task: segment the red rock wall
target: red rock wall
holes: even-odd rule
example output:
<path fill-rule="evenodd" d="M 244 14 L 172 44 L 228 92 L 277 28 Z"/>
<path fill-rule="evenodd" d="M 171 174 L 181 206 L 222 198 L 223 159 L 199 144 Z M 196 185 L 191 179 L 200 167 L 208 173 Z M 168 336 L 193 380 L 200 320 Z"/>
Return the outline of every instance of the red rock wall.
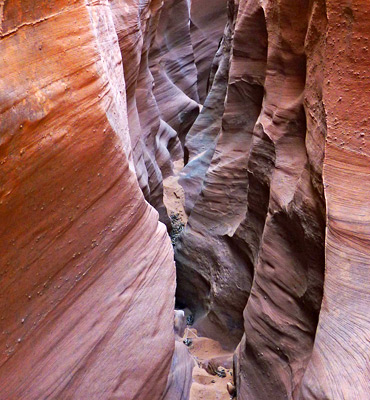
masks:
<path fill-rule="evenodd" d="M 306 87 L 306 63 L 305 42 L 311 11 L 308 2 L 284 2 L 270 2 L 263 8 L 268 35 L 265 93 L 259 120 L 264 133 L 271 141 L 275 157 L 270 175 L 268 206 L 257 259 L 254 265 L 254 280 L 250 296 L 243 314 L 245 334 L 238 350 L 239 358 L 239 397 L 243 399 L 253 395 L 263 399 L 274 395 L 276 399 L 291 398 L 299 393 L 299 385 L 311 354 L 321 301 L 324 265 L 324 230 L 323 199 L 314 188 L 306 146 L 306 120 L 303 105 Z"/>
<path fill-rule="evenodd" d="M 119 46 L 121 34 L 117 37 L 114 21 L 127 18 L 127 3 L 114 2 L 110 9 L 107 2 L 61 1 L 51 3 L 44 1 L 1 2 L 0 66 L 0 274 L 0 377 L 0 399 L 102 399 L 109 398 L 132 399 L 160 399 L 165 389 L 174 348 L 173 319 L 175 276 L 172 248 L 164 226 L 158 223 L 158 213 L 145 201 L 136 176 L 140 164 L 135 166 L 129 131 L 124 77 Z"/>
<path fill-rule="evenodd" d="M 0 2 L 0 370 L 0 399 L 91 398 L 186 400 L 193 365 L 180 341 L 174 344 L 173 319 L 175 281 L 172 249 L 163 222 L 170 224 L 163 203 L 163 179 L 173 173 L 173 162 L 184 157 L 186 165 L 179 177 L 185 191 L 189 222 L 177 246 L 178 284 L 177 299 L 194 311 L 198 332 L 220 340 L 225 347 L 235 349 L 235 377 L 238 399 L 369 399 L 369 320 L 368 179 L 369 164 L 367 95 L 369 91 L 368 4 L 363 0 L 329 2 L 324 0 L 218 0 L 210 3 L 205 0 L 162 0 L 43 1 Z"/>
<path fill-rule="evenodd" d="M 239 4 L 232 47 L 227 91 L 220 132 L 212 136 L 207 149 L 215 147 L 208 159 L 196 146 L 180 181 L 186 190 L 189 221 L 176 249 L 178 269 L 178 299 L 192 308 L 199 331 L 218 339 L 227 347 L 233 347 L 242 339 L 236 351 L 235 364 L 238 399 L 367 399 L 369 391 L 369 344 L 367 334 L 370 322 L 367 312 L 370 291 L 366 277 L 368 269 L 367 222 L 369 214 L 366 188 L 368 163 L 367 144 L 367 95 L 369 55 L 367 45 L 369 26 L 365 2 L 285 1 L 241 0 Z M 189 133 L 188 146 L 203 140 L 204 131 L 194 129 L 201 123 L 202 113 Z"/>
<path fill-rule="evenodd" d="M 183 145 L 186 134 L 199 113 L 199 99 L 197 89 L 197 73 L 191 41 L 189 20 L 190 16 L 189 2 L 185 0 L 178 1 L 172 0 L 167 0 L 163 5 L 155 38 L 150 51 L 150 69 L 154 79 L 153 92 L 161 115 L 166 124 L 166 128 L 175 133 Z"/>
<path fill-rule="evenodd" d="M 148 63 L 148 54 L 156 29 L 161 9 L 161 3 L 152 1 L 141 6 L 135 1 L 111 0 L 110 2 L 122 57 L 126 84 L 128 121 L 136 172 L 140 186 L 146 198 L 159 212 L 162 222 L 169 223 L 163 203 L 162 171 L 171 170 L 171 155 L 168 148 L 169 137 L 165 137 L 160 147 L 156 139 L 161 122 L 159 111 L 152 92 L 153 80 L 150 73 Z M 181 150 L 179 144 L 174 151 L 179 153 L 178 157 L 181 157 Z"/>
<path fill-rule="evenodd" d="M 223 30 L 227 21 L 227 6 L 228 0 L 212 0 L 211 4 L 206 0 L 190 0 L 190 7 L 191 40 L 194 52 L 195 63 L 197 68 L 197 84 L 200 101 L 203 104 L 207 96 L 210 87 L 209 82 L 209 77 L 212 66 L 212 60 L 216 52 L 220 46 L 220 42 Z"/>
<path fill-rule="evenodd" d="M 233 1 L 228 1 L 228 19 L 221 42 L 213 61 L 208 80 L 209 90 L 200 114 L 187 134 L 185 142 L 185 168 L 181 171 L 179 181 L 186 193 L 186 199 L 185 206 L 189 214 L 201 190 L 202 183 L 213 156 L 215 149 L 218 137 L 220 133 L 226 93 L 228 85 L 229 64 L 231 47 L 237 12 L 236 6 Z"/>
<path fill-rule="evenodd" d="M 151 73 L 155 68 L 150 68 L 149 61 L 156 66 L 162 65 L 159 55 L 149 57 L 151 50 L 156 47 L 158 53 L 167 58 L 171 50 L 171 43 L 167 47 L 162 43 L 155 45 L 156 38 L 160 36 L 160 16 L 164 13 L 162 1 L 150 1 L 140 5 L 137 1 L 110 0 L 121 51 L 127 89 L 127 101 L 129 128 L 133 151 L 134 161 L 139 182 L 146 199 L 159 211 L 161 221 L 169 225 L 169 221 L 163 203 L 163 178 L 172 173 L 172 161 L 183 157 L 183 150 L 179 141 L 178 124 L 173 128 L 168 122 L 183 109 L 191 106 L 195 116 L 190 120 L 191 124 L 198 113 L 198 103 L 190 99 L 175 85 L 169 80 L 160 80 L 157 72 Z M 166 94 L 167 107 L 177 99 L 177 107 L 168 114 L 164 114 L 161 109 L 161 102 L 157 100 L 154 93 L 157 86 L 159 91 Z M 194 72 L 193 82 L 196 88 L 196 76 Z M 180 16 L 180 20 L 186 20 L 185 16 Z M 195 68 L 194 61 L 191 65 Z"/>
<path fill-rule="evenodd" d="M 209 335 L 232 347 L 236 346 L 240 340 L 244 330 L 242 313 L 248 298 L 253 278 L 253 264 L 257 258 L 258 246 L 264 223 L 268 193 L 269 170 L 274 161 L 274 151 L 268 137 L 261 132 L 255 140 L 259 150 L 254 153 L 254 158 L 259 157 L 253 164 L 256 189 L 248 193 L 249 172 L 247 168 L 252 144 L 254 126 L 261 110 L 266 66 L 267 49 L 267 33 L 261 6 L 248 7 L 240 2 L 235 26 L 225 109 L 221 124 L 222 128 L 217 140 L 213 157 L 204 180 L 198 187 L 203 189 L 195 201 L 185 233 L 177 248 L 176 255 L 178 266 L 178 298 L 186 303 L 187 293 L 192 292 L 193 306 L 204 321 L 203 330 Z M 245 217 L 249 208 L 258 209 L 251 211 L 253 222 Z M 188 191 L 187 198 L 193 196 L 193 191 Z M 196 163 L 198 156 L 188 164 Z M 262 131 L 260 123 L 257 128 Z"/>
<path fill-rule="evenodd" d="M 216 10 L 210 11 L 204 0 L 192 3 L 186 0 L 176 1 L 171 0 L 161 1 L 153 0 L 140 4 L 136 1 L 110 0 L 121 51 L 127 87 L 127 100 L 129 127 L 137 176 L 145 197 L 159 212 L 161 221 L 169 225 L 169 221 L 163 203 L 163 179 L 173 174 L 173 161 L 183 159 L 183 149 L 186 135 L 199 113 L 198 81 L 205 87 L 200 88 L 204 97 L 212 60 L 225 24 L 226 0 L 218 0 Z M 190 23 L 191 12 L 194 8 L 202 10 L 202 16 L 197 13 L 194 17 L 199 25 L 198 34 L 194 39 L 194 24 Z M 217 18 L 213 21 L 215 14 Z"/>
<path fill-rule="evenodd" d="M 326 55 L 324 68 L 323 99 L 327 116 L 327 134 L 323 174 L 327 210 L 326 247 L 325 255 L 326 263 L 324 294 L 312 357 L 302 382 L 301 398 L 308 399 L 324 398 L 341 399 L 368 399 L 370 391 L 370 375 L 369 364 L 370 344 L 369 340 L 370 324 L 369 312 L 370 296 L 369 272 L 370 264 L 369 242 L 370 232 L 370 208 L 369 187 L 370 155 L 368 114 L 368 97 L 370 92 L 369 49 L 370 32 L 369 5 L 366 1 L 355 0 L 350 3 L 341 0 L 337 2 L 327 2 L 327 34 Z"/>

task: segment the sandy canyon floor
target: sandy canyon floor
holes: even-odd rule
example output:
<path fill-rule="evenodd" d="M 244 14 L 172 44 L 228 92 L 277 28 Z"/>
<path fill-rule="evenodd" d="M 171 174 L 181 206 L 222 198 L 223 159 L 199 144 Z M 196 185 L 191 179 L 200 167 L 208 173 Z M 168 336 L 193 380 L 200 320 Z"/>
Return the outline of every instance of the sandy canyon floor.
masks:
<path fill-rule="evenodd" d="M 232 358 L 233 354 L 224 350 L 218 342 L 206 337 L 198 336 L 197 330 L 187 327 L 184 334 L 183 340 L 190 339 L 192 343 L 189 347 L 189 352 L 195 361 L 196 365 L 193 370 L 192 381 L 193 379 L 189 400 L 229 400 L 231 397 L 227 390 L 227 382 L 233 383 L 232 368 Z M 185 197 L 183 188 L 178 183 L 179 178 L 178 174 L 183 167 L 183 162 L 180 160 L 174 163 L 174 169 L 175 175 L 171 176 L 164 180 L 164 202 L 167 209 L 168 215 L 177 215 L 185 225 L 187 221 L 187 216 L 184 209 Z M 225 377 L 217 375 L 217 367 L 219 372 L 224 371 Z"/>

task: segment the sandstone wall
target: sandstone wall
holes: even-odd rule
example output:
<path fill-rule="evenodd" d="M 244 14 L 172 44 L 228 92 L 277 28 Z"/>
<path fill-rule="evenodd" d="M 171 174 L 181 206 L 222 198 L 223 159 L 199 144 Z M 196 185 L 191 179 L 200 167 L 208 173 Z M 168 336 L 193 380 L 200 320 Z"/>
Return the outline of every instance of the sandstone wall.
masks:
<path fill-rule="evenodd" d="M 369 8 L 366 0 L 214 0 L 158 0 L 44 1 L 0 2 L 0 399 L 104 399 L 183 400 L 188 399 L 193 365 L 183 344 L 174 341 L 173 324 L 175 273 L 170 241 L 160 220 L 170 226 L 163 200 L 163 179 L 173 174 L 173 161 L 186 161 L 178 179 L 186 194 L 185 207 L 190 219 L 176 247 L 178 303 L 191 308 L 198 331 L 220 341 L 224 347 L 235 350 L 234 369 L 238 400 L 296 399 L 367 400 L 370 392 L 369 346 L 369 193 L 368 96 L 370 92 L 369 53 Z"/>
<path fill-rule="evenodd" d="M 227 6 L 228 0 L 212 0 L 212 4 L 206 0 L 190 0 L 190 24 L 191 40 L 193 48 L 196 67 L 197 67 L 197 84 L 199 97 L 202 104 L 203 104 L 208 94 L 210 87 L 209 77 L 212 67 L 212 60 L 216 52 L 220 46 L 221 37 L 227 20 Z"/>
<path fill-rule="evenodd" d="M 178 271 L 177 298 L 195 313 L 197 329 L 221 341 L 226 348 L 238 345 L 235 360 L 238 399 L 366 399 L 369 392 L 369 345 L 367 333 L 370 321 L 365 311 L 369 305 L 367 230 L 369 213 L 366 189 L 368 161 L 367 146 L 367 100 L 368 72 L 365 66 L 369 60 L 367 44 L 369 27 L 365 2 L 286 1 L 242 0 L 239 4 L 233 36 L 225 105 L 219 131 L 210 136 L 195 128 L 202 123 L 203 114 L 213 115 L 204 107 L 188 136 L 189 160 L 180 180 L 186 191 L 189 222 L 176 248 Z M 208 144 L 202 148 L 197 143 L 203 143 L 204 137 Z M 212 98 L 212 89 L 204 104 Z"/>
<path fill-rule="evenodd" d="M 198 102 L 195 66 L 191 47 L 180 41 L 175 37 L 187 38 L 190 43 L 190 29 L 186 21 L 189 17 L 189 7 L 186 1 L 177 2 L 177 9 L 169 0 L 165 3 L 155 0 L 142 3 L 136 1 L 110 0 L 121 51 L 127 89 L 127 101 L 129 128 L 133 151 L 134 161 L 139 182 L 146 199 L 159 211 L 161 221 L 169 225 L 169 221 L 163 203 L 163 179 L 173 173 L 172 168 L 172 161 L 183 158 L 183 151 L 179 138 L 183 138 L 198 113 Z M 180 57 L 184 57 L 184 63 L 175 64 Z M 189 65 L 189 72 L 183 69 L 184 65 Z M 188 80 L 187 84 L 180 85 L 184 79 Z M 182 21 L 182 26 L 177 26 L 178 21 Z M 187 96 L 193 94 L 194 100 Z M 174 63 L 176 70 L 172 68 Z"/>
<path fill-rule="evenodd" d="M 128 131 L 136 123 L 129 120 L 135 112 L 130 104 L 127 114 L 125 82 L 120 47 L 122 40 L 119 23 L 129 18 L 132 9 L 124 2 L 93 2 L 60 0 L 56 2 L 37 1 L 1 2 L 0 59 L 0 271 L 1 275 L 0 288 L 0 399 L 138 399 L 160 399 L 165 388 L 174 350 L 173 319 L 175 276 L 172 248 L 164 226 L 158 223 L 158 213 L 145 201 L 139 185 L 141 168 L 134 145 L 137 132 Z M 127 58 L 133 56 L 128 44 L 125 62 L 135 65 L 139 62 Z M 131 103 L 131 79 L 128 75 L 128 98 Z"/>
<path fill-rule="evenodd" d="M 345 1 L 327 2 L 327 14 L 328 22 L 323 89 L 323 97 L 327 118 L 327 135 L 323 173 L 327 211 L 326 244 L 325 256 L 326 266 L 324 294 L 312 357 L 303 379 L 300 397 L 306 399 L 326 398 L 339 399 L 367 399 L 370 392 L 370 371 L 369 367 L 370 343 L 369 339 L 370 325 L 369 310 L 370 298 L 369 271 L 370 265 L 369 240 L 370 228 L 369 174 L 370 158 L 368 114 L 368 97 L 370 92 L 369 51 L 368 44 L 370 39 L 369 4 L 364 1 L 356 0 L 350 3 Z"/>

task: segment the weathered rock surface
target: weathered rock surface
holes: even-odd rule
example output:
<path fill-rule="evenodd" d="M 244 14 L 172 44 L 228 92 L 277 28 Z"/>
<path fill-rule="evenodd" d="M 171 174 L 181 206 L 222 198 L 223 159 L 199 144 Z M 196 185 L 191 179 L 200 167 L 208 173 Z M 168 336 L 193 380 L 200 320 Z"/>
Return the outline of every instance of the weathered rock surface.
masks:
<path fill-rule="evenodd" d="M 159 2 L 148 2 L 144 7 L 139 5 L 136 1 L 110 0 L 111 7 L 122 57 L 126 84 L 128 120 L 136 172 L 140 186 L 147 200 L 159 211 L 160 219 L 169 226 L 169 222 L 163 202 L 162 172 L 171 170 L 171 156 L 169 146 L 169 141 L 176 138 L 174 134 L 163 129 L 164 123 L 161 118 L 152 90 L 153 82 L 148 63 L 148 55 L 155 33 L 161 8 Z M 176 157 L 181 157 L 182 152 L 179 144 L 172 149 Z M 159 132 L 161 128 L 163 132 L 159 138 Z"/>
<path fill-rule="evenodd" d="M 186 135 L 199 113 L 198 76 L 198 60 L 195 59 L 189 21 L 191 4 L 186 0 L 176 1 L 171 0 L 161 1 L 149 1 L 143 4 L 133 0 L 110 0 L 114 21 L 122 56 L 126 82 L 128 117 L 135 167 L 139 182 L 146 199 L 157 209 L 160 215 L 160 220 L 169 226 L 169 222 L 163 202 L 163 180 L 174 173 L 173 162 L 183 158 L 183 147 Z M 226 12 L 225 1 L 218 4 L 217 20 L 213 27 L 211 44 L 204 45 L 208 40 L 204 37 L 198 38 L 196 46 L 206 46 L 208 50 L 201 53 L 202 75 L 207 80 L 215 50 L 214 43 L 221 36 L 224 23 L 222 16 Z M 207 9 L 203 0 L 203 9 Z"/>
<path fill-rule="evenodd" d="M 191 40 L 193 48 L 195 61 L 197 69 L 197 83 L 199 98 L 202 104 L 203 104 L 208 94 L 209 84 L 209 78 L 211 71 L 213 58 L 219 46 L 227 19 L 227 6 L 228 0 L 213 0 L 211 4 L 206 0 L 190 0 L 190 7 Z"/>
<path fill-rule="evenodd" d="M 370 391 L 370 319 L 369 315 L 370 293 L 369 273 L 370 267 L 370 199 L 369 195 L 370 175 L 369 113 L 370 73 L 368 68 L 370 56 L 368 47 L 370 38 L 369 8 L 367 3 L 357 0 L 350 3 L 342 0 L 334 3 L 327 1 L 327 13 L 328 21 L 326 55 L 324 74 L 323 96 L 327 118 L 327 138 L 323 174 L 327 212 L 326 245 L 326 267 L 324 293 L 313 353 L 302 383 L 301 398 L 308 399 L 368 399 Z"/>
<path fill-rule="evenodd" d="M 159 212 L 161 220 L 169 226 L 169 222 L 163 202 L 163 178 L 173 174 L 173 161 L 183 158 L 183 150 L 179 139 L 183 140 L 189 128 L 198 114 L 198 101 L 196 71 L 190 39 L 190 29 L 187 22 L 189 15 L 188 3 L 184 1 L 174 3 L 169 1 L 164 2 L 152 1 L 141 4 L 135 1 L 110 0 L 123 60 L 127 90 L 128 119 L 135 166 L 140 185 L 146 198 Z M 179 20 L 183 25 L 178 26 Z"/>
<path fill-rule="evenodd" d="M 169 375 L 166 389 L 161 400 L 189 400 L 190 392 L 192 385 L 192 376 L 193 368 L 197 365 L 191 356 L 187 347 L 183 344 L 182 340 L 176 340 L 174 354 L 172 359 L 171 370 Z"/>
<path fill-rule="evenodd" d="M 155 84 L 153 89 L 157 103 L 164 120 L 177 134 L 183 145 L 186 134 L 199 113 L 199 99 L 197 89 L 197 73 L 191 41 L 189 20 L 190 16 L 189 2 L 185 0 L 167 0 L 164 4 L 160 17 L 155 39 L 150 54 L 150 64 Z"/>
<path fill-rule="evenodd" d="M 367 400 L 370 392 L 369 244 L 370 224 L 368 116 L 370 9 L 365 1 L 213 0 L 160 0 L 44 1 L 25 0 L 21 2 L 0 1 L 0 399 L 102 399 L 185 400 L 192 396 L 228 396 L 225 390 L 207 390 L 202 386 L 214 384 L 204 369 L 194 368 L 195 385 L 190 389 L 194 364 L 185 346 L 173 335 L 175 275 L 171 244 L 165 228 L 157 219 L 171 226 L 163 200 L 163 180 L 167 181 L 166 204 L 176 217 L 177 301 L 193 311 L 197 331 L 221 342 L 228 356 L 234 349 L 234 377 L 238 400 L 304 399 Z M 189 223 L 178 239 L 185 218 L 184 205 Z M 173 176 L 184 160 L 185 166 L 178 176 Z"/>
<path fill-rule="evenodd" d="M 237 12 L 236 6 L 233 1 L 228 1 L 228 21 L 219 47 L 214 59 L 212 66 L 212 70 L 208 81 L 210 88 L 207 97 L 200 114 L 191 128 L 186 137 L 185 146 L 185 158 L 186 166 L 181 172 L 179 182 L 183 187 L 186 192 L 185 206 L 188 213 L 190 213 L 201 190 L 202 183 L 213 156 L 218 138 L 221 128 L 222 117 L 225 109 L 224 104 L 228 82 L 229 64 L 231 45 Z"/>
<path fill-rule="evenodd" d="M 163 179 L 173 175 L 173 163 L 182 159 L 185 136 L 199 112 L 198 74 L 207 80 L 212 60 L 224 27 L 225 1 L 217 2 L 217 20 L 210 31 L 205 23 L 205 14 L 197 20 L 198 31 L 204 35 L 194 40 L 190 17 L 192 4 L 187 1 L 158 1 L 112 0 L 100 2 L 67 1 L 61 0 L 52 4 L 28 0 L 21 3 L 0 2 L 1 73 L 0 78 L 1 235 L 2 241 L 0 322 L 2 335 L 1 398 L 100 398 L 186 399 L 190 389 L 192 362 L 178 342 L 174 353 L 173 317 L 174 297 L 174 266 L 170 241 L 154 210 L 145 202 L 144 198 L 158 210 L 160 219 L 170 226 L 163 200 Z M 193 44 L 205 50 L 195 58 Z"/>
<path fill-rule="evenodd" d="M 253 258 L 258 250 L 259 235 L 249 229 L 250 220 L 245 218 L 248 207 L 259 207 L 258 213 L 255 218 L 263 223 L 265 210 L 263 192 L 259 186 L 252 194 L 257 200 L 248 200 L 248 163 L 254 126 L 261 109 L 266 63 L 267 34 L 261 9 L 257 7 L 246 12 L 245 5 L 240 3 L 234 36 L 228 90 L 222 122 L 222 129 L 217 138 L 214 155 L 204 180 L 201 193 L 198 197 L 192 210 L 185 233 L 177 248 L 176 256 L 178 264 L 178 285 L 177 296 L 187 304 L 188 291 L 194 295 L 188 296 L 199 317 L 204 318 L 203 331 L 231 347 L 235 347 L 240 340 L 243 333 L 243 310 L 246 304 L 253 278 Z M 274 155 L 268 140 L 261 135 L 261 140 L 255 139 L 260 149 L 254 156 L 267 160 L 267 167 L 259 162 L 253 162 L 253 166 L 261 176 L 262 187 L 264 175 L 268 174 L 269 163 L 273 162 Z M 229 332 L 227 344 L 223 339 L 225 330 Z"/>
<path fill-rule="evenodd" d="M 269 194 L 266 203 L 264 224 L 259 246 L 258 256 L 254 265 L 254 281 L 244 314 L 244 324 L 245 334 L 239 347 L 240 367 L 238 378 L 238 392 L 241 399 L 256 396 L 262 399 L 272 397 L 283 399 L 298 395 L 301 380 L 311 354 L 321 301 L 324 265 L 324 229 L 323 198 L 314 190 L 310 170 L 310 163 L 305 146 L 306 124 L 303 106 L 306 75 L 305 41 L 310 13 L 309 4 L 285 2 L 276 3 L 271 2 L 263 9 L 269 39 L 266 65 L 265 94 L 259 119 L 259 130 L 268 137 L 274 158 L 271 162 L 270 174 L 265 177 Z M 287 24 L 279 24 L 280 17 L 285 20 Z M 253 162 L 260 168 L 264 164 Z M 292 33 L 291 26 L 296 27 Z"/>
<path fill-rule="evenodd" d="M 1 275 L 0 288 L 0 399 L 138 399 L 160 399 L 165 389 L 174 349 L 173 318 L 175 274 L 171 245 L 165 227 L 158 223 L 158 213 L 145 201 L 139 186 L 132 154 L 126 108 L 125 84 L 118 38 L 114 26 L 114 17 L 126 18 L 125 14 L 130 8 L 123 2 L 114 2 L 112 10 L 106 2 L 65 1 L 51 2 L 42 1 L 1 2 L 0 69 L 0 271 Z"/>
<path fill-rule="evenodd" d="M 189 217 L 188 224 L 176 248 L 178 268 L 178 299 L 195 313 L 197 330 L 221 341 L 225 347 L 235 346 L 243 336 L 236 352 L 235 362 L 238 399 L 366 399 L 369 392 L 369 306 L 367 222 L 370 214 L 366 189 L 368 163 L 366 97 L 369 74 L 365 66 L 369 59 L 367 44 L 369 29 L 364 2 L 341 2 L 327 4 L 322 0 L 308 2 L 241 0 L 239 5 L 232 47 L 227 91 L 220 132 L 209 136 L 201 129 L 204 107 L 188 136 L 189 162 L 183 171 L 179 182 L 184 186 Z M 212 89 L 204 105 L 212 98 Z M 208 144 L 201 148 L 203 140 Z"/>

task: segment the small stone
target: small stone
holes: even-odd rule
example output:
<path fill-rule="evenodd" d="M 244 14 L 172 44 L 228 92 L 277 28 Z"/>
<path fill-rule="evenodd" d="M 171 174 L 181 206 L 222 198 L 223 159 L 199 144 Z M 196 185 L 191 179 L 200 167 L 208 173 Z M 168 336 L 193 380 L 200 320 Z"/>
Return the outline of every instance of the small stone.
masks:
<path fill-rule="evenodd" d="M 228 382 L 227 385 L 227 390 L 230 395 L 233 396 L 236 394 L 235 386 L 230 382 Z"/>
<path fill-rule="evenodd" d="M 218 376 L 222 378 L 225 378 L 226 377 L 226 373 L 224 369 L 218 368 L 216 373 L 217 373 Z"/>

